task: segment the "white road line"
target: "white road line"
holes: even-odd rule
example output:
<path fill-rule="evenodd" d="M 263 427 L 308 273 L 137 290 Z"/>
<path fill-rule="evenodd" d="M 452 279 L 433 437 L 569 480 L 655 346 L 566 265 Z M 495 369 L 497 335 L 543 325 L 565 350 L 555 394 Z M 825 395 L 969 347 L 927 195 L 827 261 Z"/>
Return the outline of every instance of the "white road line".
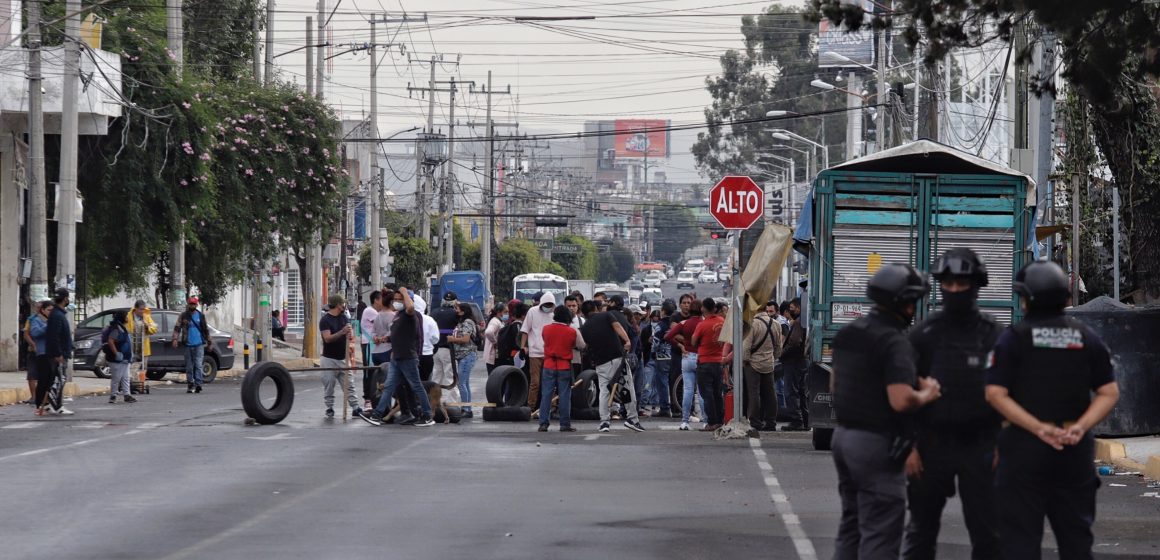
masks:
<path fill-rule="evenodd" d="M 24 422 L 20 423 L 16 423 L 4 426 L 0 429 L 26 429 L 35 428 L 43 424 L 42 422 Z"/>
<path fill-rule="evenodd" d="M 99 429 L 104 427 L 109 424 L 106 422 L 80 422 L 70 426 L 71 428 L 88 429 Z"/>
<path fill-rule="evenodd" d="M 756 438 L 750 438 L 751 447 L 775 508 L 785 526 L 786 530 L 794 545 L 798 556 L 802 560 L 817 560 L 817 554 L 812 543 L 806 534 L 797 515 L 793 513 L 791 504 L 776 477 L 764 451 L 761 447 L 760 441 Z"/>

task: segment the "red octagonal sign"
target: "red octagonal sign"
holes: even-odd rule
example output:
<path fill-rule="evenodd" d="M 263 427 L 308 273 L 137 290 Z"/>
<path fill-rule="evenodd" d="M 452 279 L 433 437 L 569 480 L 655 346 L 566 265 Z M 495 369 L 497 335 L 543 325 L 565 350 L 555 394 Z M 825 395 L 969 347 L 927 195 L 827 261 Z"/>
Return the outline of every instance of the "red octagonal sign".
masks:
<path fill-rule="evenodd" d="M 709 197 L 710 213 L 723 228 L 734 230 L 745 230 L 754 224 L 763 214 L 765 205 L 764 192 L 749 176 L 728 176 L 723 178 L 711 189 Z"/>

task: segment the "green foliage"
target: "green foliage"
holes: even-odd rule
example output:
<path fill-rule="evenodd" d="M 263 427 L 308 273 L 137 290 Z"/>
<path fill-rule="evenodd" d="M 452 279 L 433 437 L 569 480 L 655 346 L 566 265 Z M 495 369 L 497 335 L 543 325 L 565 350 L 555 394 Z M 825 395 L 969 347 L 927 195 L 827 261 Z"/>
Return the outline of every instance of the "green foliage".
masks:
<path fill-rule="evenodd" d="M 567 271 L 558 263 L 551 261 L 542 261 L 542 272 L 561 276 L 567 278 Z"/>
<path fill-rule="evenodd" d="M 536 272 L 544 272 L 544 265 L 538 249 L 530 242 L 523 239 L 509 238 L 499 244 L 493 256 L 492 291 L 498 300 L 504 300 L 512 297 L 512 282 L 515 276 Z"/>
<path fill-rule="evenodd" d="M 690 208 L 684 206 L 668 205 L 662 205 L 655 208 L 654 222 L 658 231 L 654 242 L 653 259 L 677 264 L 686 250 L 698 244 L 704 233 L 698 224 L 694 214 Z"/>
<path fill-rule="evenodd" d="M 456 263 L 457 270 L 481 270 L 480 245 L 478 242 L 472 242 L 459 245 L 460 249 L 457 251 L 459 258 Z"/>
<path fill-rule="evenodd" d="M 566 234 L 555 237 L 555 243 L 573 244 L 581 246 L 580 254 L 552 254 L 552 262 L 559 265 L 563 272 L 552 272 L 570 279 L 595 279 L 597 272 L 598 259 L 596 246 L 589 240 L 579 235 Z"/>
<path fill-rule="evenodd" d="M 626 281 L 632 276 L 636 263 L 631 251 L 618 242 L 612 242 L 609 252 L 600 254 L 598 264 L 599 269 L 597 276 L 598 281 L 621 283 Z"/>
<path fill-rule="evenodd" d="M 429 244 L 414 238 L 394 238 L 391 242 L 391 254 L 394 258 L 393 271 L 397 283 L 402 286 L 416 288 L 425 286 L 428 282 L 427 271 L 435 267 L 437 263 L 437 256 Z"/>
<path fill-rule="evenodd" d="M 801 12 L 774 4 L 758 17 L 743 16 L 740 29 L 745 43 L 744 51 L 730 50 L 720 57 L 721 69 L 719 76 L 706 79 L 707 88 L 713 99 L 712 103 L 705 111 L 707 131 L 700 133 L 692 149 L 699 169 L 708 177 L 718 177 L 733 174 L 751 175 L 759 179 L 769 176 L 769 163 L 781 167 L 784 163 L 759 157 L 765 153 L 774 153 L 797 160 L 797 180 L 807 179 L 805 156 L 796 151 L 776 149 L 771 146 L 785 143 L 774 139 L 766 129 L 785 128 L 822 144 L 829 144 L 833 156 L 844 154 L 846 115 L 841 113 L 816 117 L 789 117 L 772 121 L 726 125 L 730 121 L 765 118 L 767 110 L 782 110 L 803 114 L 844 107 L 846 94 L 839 92 L 824 93 L 809 84 L 818 74 L 815 48 L 817 25 L 805 20 Z"/>
<path fill-rule="evenodd" d="M 371 246 L 369 243 L 363 245 L 358 252 L 358 257 L 356 273 L 359 281 L 365 284 L 371 284 Z"/>
<path fill-rule="evenodd" d="M 260 31 L 265 29 L 265 3 L 258 0 L 212 0 L 214 1 L 183 2 L 184 43 L 187 71 L 225 82 L 232 82 L 245 77 L 256 78 L 252 76 L 253 46 L 255 40 L 264 40 L 264 35 L 254 38 L 252 26 L 255 15 L 259 18 Z"/>

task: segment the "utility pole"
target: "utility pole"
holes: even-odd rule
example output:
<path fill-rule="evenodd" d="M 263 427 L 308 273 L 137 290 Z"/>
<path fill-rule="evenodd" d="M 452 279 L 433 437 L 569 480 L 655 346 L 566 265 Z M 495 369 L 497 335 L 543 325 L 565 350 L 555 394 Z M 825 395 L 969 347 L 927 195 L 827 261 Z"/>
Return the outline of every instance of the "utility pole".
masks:
<path fill-rule="evenodd" d="M 381 242 L 380 229 L 380 210 L 379 199 L 382 186 L 377 172 L 379 147 L 376 143 L 373 149 L 372 179 L 369 185 L 370 193 L 368 206 L 371 247 L 370 251 L 371 271 L 371 284 L 374 289 L 381 289 L 383 284 L 380 246 Z M 377 53 L 376 18 L 372 17 L 369 21 L 370 25 L 370 43 L 369 48 L 370 70 L 370 109 L 368 117 L 368 138 L 379 138 L 377 130 L 377 97 L 378 93 L 377 72 L 378 62 Z"/>
<path fill-rule="evenodd" d="M 483 208 L 489 214 L 488 223 L 481 237 L 481 270 L 489 290 L 494 284 L 492 277 L 492 246 L 495 224 L 494 190 L 495 186 L 494 165 L 494 129 L 492 119 L 492 96 L 493 92 L 492 73 L 489 69 L 486 93 L 486 147 L 485 164 L 487 168 L 487 183 Z"/>
<path fill-rule="evenodd" d="M 65 11 L 69 15 L 65 25 L 64 66 L 61 123 L 61 140 L 59 170 L 59 195 L 55 218 L 57 222 L 57 250 L 55 282 L 56 286 L 68 289 L 71 293 L 75 292 L 76 254 L 76 222 L 78 127 L 78 93 L 80 54 L 80 0 L 68 0 Z"/>
<path fill-rule="evenodd" d="M 1075 306 L 1080 305 L 1080 234 L 1079 230 L 1081 173 L 1072 173 L 1072 212 L 1071 269 L 1071 304 Z"/>
<path fill-rule="evenodd" d="M 313 42 L 313 19 L 310 15 L 306 17 L 305 44 L 305 56 L 306 60 L 305 65 L 305 71 L 306 93 L 313 96 L 314 88 L 314 72 L 313 68 L 314 58 L 314 54 L 310 46 Z"/>
<path fill-rule="evenodd" d="M 1054 187 L 1050 179 L 1050 173 L 1053 167 L 1053 128 L 1054 96 L 1051 89 L 1044 89 L 1030 102 L 1037 104 L 1036 119 L 1036 132 L 1035 145 L 1036 149 L 1035 174 L 1034 179 L 1044 194 L 1042 200 L 1036 201 L 1039 207 L 1047 207 L 1040 222 L 1050 225 L 1054 223 Z M 1038 81 L 1054 80 L 1055 56 L 1055 38 L 1053 34 L 1045 32 L 1040 38 L 1038 57 Z M 1048 237 L 1048 255 L 1052 254 L 1055 235 Z"/>
<path fill-rule="evenodd" d="M 418 154 L 417 169 L 423 172 L 417 176 L 419 183 L 418 211 L 420 220 L 419 231 L 420 238 L 429 244 L 431 220 L 430 211 L 430 195 L 433 190 L 432 180 L 434 173 L 433 167 L 429 172 L 426 163 L 426 142 L 421 154 Z M 433 123 L 435 75 L 436 56 L 431 56 L 430 61 L 430 71 L 428 99 L 429 103 L 427 123 L 425 131 L 428 135 L 434 134 Z"/>
<path fill-rule="evenodd" d="M 42 99 L 42 73 L 41 2 L 27 2 L 28 18 L 29 72 L 28 76 L 29 98 L 29 157 L 28 180 L 29 219 L 28 230 L 32 268 L 30 280 L 30 298 L 35 302 L 48 297 L 46 220 L 47 222 L 45 172 L 44 167 L 44 129 Z"/>
<path fill-rule="evenodd" d="M 181 224 L 179 228 L 178 239 L 171 247 L 170 284 L 171 289 L 169 299 L 169 308 L 179 310 L 184 309 L 186 303 L 185 266 L 185 224 Z M 174 68 L 175 76 L 178 81 L 182 80 L 184 55 L 183 50 L 183 33 L 182 4 L 181 0 L 167 0 L 167 31 L 168 47 L 174 57 Z"/>
<path fill-rule="evenodd" d="M 452 76 L 449 87 L 449 120 L 447 144 L 447 158 L 442 177 L 444 203 L 442 209 L 444 224 L 442 229 L 443 233 L 442 239 L 445 251 L 444 258 L 444 272 L 450 272 L 454 267 L 454 176 L 453 163 L 454 151 L 455 106 L 456 84 Z"/>
<path fill-rule="evenodd" d="M 273 49 L 274 37 L 275 0 L 267 0 L 266 11 L 266 37 L 265 68 L 264 83 L 268 86 L 273 84 L 275 74 L 274 55 Z M 257 73 L 255 73 L 255 80 L 257 80 Z M 309 56 L 309 50 L 306 55 Z"/>
<path fill-rule="evenodd" d="M 319 99 L 324 99 L 324 84 L 325 50 L 327 42 L 326 19 L 326 0 L 318 0 L 317 8 L 318 10 L 318 45 L 316 49 L 315 88 L 316 97 Z"/>
<path fill-rule="evenodd" d="M 862 125 L 862 99 L 861 95 L 862 83 L 862 78 L 857 72 L 852 70 L 848 76 L 848 89 L 850 93 L 846 93 L 847 107 L 846 159 L 851 160 L 861 156 L 860 144 L 863 138 Z"/>
<path fill-rule="evenodd" d="M 252 53 L 252 71 L 254 82 L 262 82 L 262 47 L 260 37 L 260 29 L 259 12 L 256 8 L 252 18 L 252 32 L 253 36 Z"/>
<path fill-rule="evenodd" d="M 877 109 L 875 113 L 876 119 L 876 141 L 877 151 L 881 151 L 887 148 L 885 131 L 888 113 L 886 75 L 886 61 L 888 57 L 888 44 L 890 36 L 887 28 L 883 28 L 880 32 L 878 61 L 877 68 Z"/>
<path fill-rule="evenodd" d="M 302 357 L 313 359 L 319 356 L 319 346 L 320 342 L 318 328 L 322 289 L 322 254 L 321 239 L 316 238 L 306 246 L 306 273 L 299 288 L 302 294 L 304 323 L 303 328 Z M 314 22 L 312 16 L 306 16 L 306 79 L 307 93 L 321 98 L 321 67 L 323 56 L 322 47 L 310 48 L 314 43 Z M 322 25 L 325 15 L 322 0 L 318 0 L 320 32 L 318 42 L 322 44 L 324 35 Z M 315 69 L 314 64 L 317 59 L 319 68 Z"/>

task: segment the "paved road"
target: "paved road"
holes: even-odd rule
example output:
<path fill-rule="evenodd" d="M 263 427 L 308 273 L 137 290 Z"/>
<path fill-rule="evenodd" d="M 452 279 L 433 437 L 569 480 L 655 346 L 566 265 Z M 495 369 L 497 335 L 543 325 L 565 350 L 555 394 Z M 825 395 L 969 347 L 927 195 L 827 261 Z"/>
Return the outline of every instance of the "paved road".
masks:
<path fill-rule="evenodd" d="M 828 558 L 839 511 L 830 454 L 813 451 L 805 434 L 766 434 L 755 449 L 748 441 L 713 441 L 707 434 L 676 432 L 674 420 L 646 420 L 649 431 L 640 435 L 621 428 L 608 435 L 595 433 L 595 423 L 577 421 L 577 434 L 536 433 L 533 424 L 485 423 L 479 420 L 429 428 L 382 426 L 322 419 L 319 384 L 311 374 L 299 374 L 295 409 L 283 425 L 244 427 L 237 379 L 214 383 L 201 395 L 186 395 L 182 385 L 162 385 L 134 405 L 107 405 L 104 397 L 76 399 L 73 417 L 35 418 L 27 406 L 0 408 L 0 467 L 5 473 L 5 507 L 0 512 L 6 558 L 311 558 L 580 558 L 701 559 L 715 557 Z M 1126 486 L 1101 489 L 1097 549 L 1101 558 L 1142 558 L 1157 554 L 1158 499 L 1140 497 L 1146 490 L 1138 478 L 1114 477 Z M 945 519 L 940 558 L 968 558 L 965 531 L 954 501 Z M 482 374 L 474 377 L 482 395 Z"/>

